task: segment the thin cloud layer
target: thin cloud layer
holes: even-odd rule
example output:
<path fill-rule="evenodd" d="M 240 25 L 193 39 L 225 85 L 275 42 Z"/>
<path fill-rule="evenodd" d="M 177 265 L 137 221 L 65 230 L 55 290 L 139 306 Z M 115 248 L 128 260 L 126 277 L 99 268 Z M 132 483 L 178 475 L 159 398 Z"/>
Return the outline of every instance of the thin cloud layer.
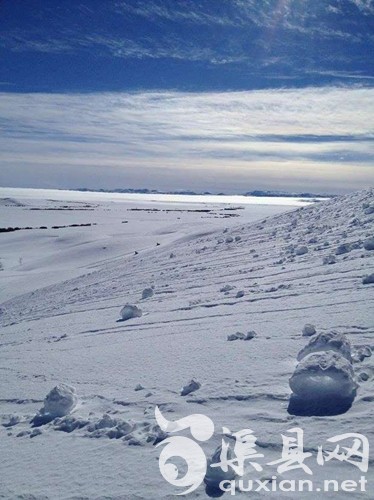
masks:
<path fill-rule="evenodd" d="M 184 92 L 158 92 L 71 94 L 0 94 L 0 114 L 3 131 L 0 141 L 2 168 L 0 181 L 2 185 L 35 185 L 34 178 L 42 179 L 44 187 L 144 187 L 164 189 L 186 189 L 239 192 L 257 188 L 316 190 L 327 192 L 341 191 L 373 185 L 374 93 L 372 88 L 311 88 L 287 90 L 188 93 Z"/>

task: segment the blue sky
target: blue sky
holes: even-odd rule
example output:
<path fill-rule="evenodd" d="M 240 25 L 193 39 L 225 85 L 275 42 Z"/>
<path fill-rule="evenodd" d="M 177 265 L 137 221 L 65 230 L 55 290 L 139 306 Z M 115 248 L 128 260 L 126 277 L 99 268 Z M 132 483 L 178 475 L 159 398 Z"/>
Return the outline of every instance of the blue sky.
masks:
<path fill-rule="evenodd" d="M 306 190 L 340 192 L 372 185 L 374 178 L 373 152 L 374 92 L 374 2 L 369 0 L 50 0 L 4 0 L 0 3 L 1 29 L 0 86 L 1 162 L 0 183 L 5 186 L 114 188 L 119 187 L 144 187 L 168 190 L 185 189 L 238 192 L 254 189 Z"/>

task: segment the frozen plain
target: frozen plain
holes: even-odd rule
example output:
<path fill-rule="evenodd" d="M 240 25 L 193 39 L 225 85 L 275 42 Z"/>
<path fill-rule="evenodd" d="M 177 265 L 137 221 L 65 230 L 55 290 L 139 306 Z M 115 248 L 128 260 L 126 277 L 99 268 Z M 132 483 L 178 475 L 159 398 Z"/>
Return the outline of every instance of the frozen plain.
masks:
<path fill-rule="evenodd" d="M 306 207 L 271 205 L 213 202 L 130 197 L 126 199 L 88 193 L 38 192 L 2 189 L 1 227 L 48 227 L 0 234 L 1 290 L 0 391 L 0 495 L 4 498 L 174 498 L 177 491 L 159 474 L 158 459 L 161 450 L 153 445 L 156 430 L 154 415 L 156 404 L 170 421 L 201 412 L 213 420 L 217 434 L 203 447 L 209 457 L 221 442 L 223 425 L 234 431 L 249 428 L 253 430 L 266 463 L 280 458 L 283 434 L 295 426 L 304 429 L 305 446 L 315 457 L 318 447 L 334 435 L 350 432 L 364 433 L 373 444 L 373 386 L 374 366 L 371 356 L 352 365 L 359 385 L 353 405 L 345 414 L 333 416 L 294 416 L 287 411 L 290 394 L 289 382 L 297 363 L 296 356 L 309 340 L 301 335 L 306 322 L 316 325 L 317 332 L 335 331 L 346 335 L 354 352 L 363 346 L 374 347 L 374 285 L 361 283 L 364 276 L 374 272 L 373 251 L 364 249 L 363 242 L 374 235 L 373 190 L 368 190 Z M 78 402 L 70 416 L 33 428 L 29 422 L 42 406 L 44 397 L 59 382 L 76 387 Z M 355 466 L 333 460 L 321 467 L 311 461 L 316 483 L 327 479 L 358 479 L 361 474 Z M 369 467 L 367 493 L 275 493 L 276 498 L 373 498 L 373 483 Z M 121 308 L 127 303 L 139 306 L 143 316 L 118 323 Z M 250 341 L 226 341 L 229 335 L 254 330 L 258 335 Z M 180 390 L 193 378 L 202 385 L 196 392 L 181 397 Z M 302 469 L 283 474 L 285 478 L 305 478 Z M 276 467 L 265 467 L 258 479 L 276 474 Z M 207 498 L 203 484 L 190 498 Z M 154 295 L 142 300 L 142 290 L 153 286 Z M 50 227 L 89 223 L 97 225 L 55 228 Z M 270 496 L 261 492 L 250 494 L 254 499 Z M 245 477 L 254 477 L 250 467 Z"/>

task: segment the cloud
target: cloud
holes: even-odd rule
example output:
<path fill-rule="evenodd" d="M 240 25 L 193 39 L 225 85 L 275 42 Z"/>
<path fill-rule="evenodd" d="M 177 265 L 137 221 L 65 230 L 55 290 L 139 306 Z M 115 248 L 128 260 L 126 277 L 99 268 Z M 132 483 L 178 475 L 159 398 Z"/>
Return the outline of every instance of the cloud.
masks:
<path fill-rule="evenodd" d="M 356 7 L 367 15 L 371 15 L 374 14 L 374 4 L 373 0 L 350 0 Z"/>
<path fill-rule="evenodd" d="M 220 15 L 215 12 L 221 9 L 209 9 L 207 2 L 200 4 L 192 0 L 186 0 L 182 3 L 159 1 L 155 0 L 151 1 L 139 1 L 135 3 L 123 0 L 116 2 L 115 7 L 118 13 L 128 13 L 145 18 L 152 21 L 159 19 L 161 20 L 187 22 L 191 24 L 204 25 L 232 26 L 236 27 L 243 24 L 243 20 L 238 17 L 227 12 Z M 226 6 L 230 7 L 230 2 L 226 2 Z"/>
<path fill-rule="evenodd" d="M 241 65 L 245 68 L 265 70 L 271 61 L 271 66 L 297 75 L 312 70 L 331 71 L 330 76 L 341 69 L 342 58 L 346 57 L 344 71 L 364 70 L 369 68 L 369 62 L 362 58 L 374 41 L 366 18 L 374 9 L 370 0 L 346 0 L 342 2 L 327 2 L 279 0 L 260 2 L 253 0 L 212 0 L 176 2 L 172 0 L 111 0 L 91 7 L 87 1 L 80 0 L 76 3 L 53 10 L 47 3 L 38 13 L 36 9 L 22 9 L 19 15 L 21 22 L 5 28 L 0 36 L 4 48 L 12 52 L 33 52 L 47 54 L 70 54 L 85 53 L 106 58 L 139 59 L 172 59 L 178 61 L 202 62 L 212 65 Z"/>
<path fill-rule="evenodd" d="M 0 122 L 3 131 L 0 142 L 2 168 L 1 185 L 38 185 L 64 187 L 148 187 L 168 189 L 184 188 L 244 191 L 248 188 L 269 187 L 308 189 L 312 186 L 325 191 L 342 190 L 374 184 L 374 126 L 373 115 L 374 89 L 355 87 L 334 88 L 334 87 L 288 90 L 190 93 L 174 92 L 101 93 L 87 94 L 26 94 L 0 93 Z"/>

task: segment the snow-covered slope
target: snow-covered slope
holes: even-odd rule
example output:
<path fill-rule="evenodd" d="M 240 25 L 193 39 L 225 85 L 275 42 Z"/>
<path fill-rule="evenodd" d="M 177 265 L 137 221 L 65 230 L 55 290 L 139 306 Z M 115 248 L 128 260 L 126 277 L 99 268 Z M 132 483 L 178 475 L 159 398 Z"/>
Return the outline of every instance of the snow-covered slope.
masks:
<path fill-rule="evenodd" d="M 163 245 L 200 230 L 213 231 L 221 227 L 224 221 L 230 227 L 239 220 L 247 222 L 257 220 L 264 216 L 273 215 L 307 203 L 296 199 L 288 199 L 237 197 L 186 196 L 92 193 L 83 193 L 71 191 L 0 188 L 0 231 L 1 241 L 0 260 L 1 280 L 4 286 L 0 288 L 0 303 L 22 293 L 28 292 L 81 275 L 117 257 L 122 258 L 155 247 L 157 243 Z"/>
<path fill-rule="evenodd" d="M 366 241 L 374 237 L 374 192 L 367 190 L 236 227 L 190 235 L 139 254 L 110 260 L 91 273 L 19 296 L 1 305 L 2 330 L 0 344 L 2 383 L 0 409 L 3 426 L 0 431 L 2 452 L 0 493 L 7 499 L 25 493 L 53 498 L 172 498 L 177 491 L 163 479 L 158 469 L 159 450 L 152 445 L 161 437 L 154 419 L 155 406 L 159 406 L 170 421 L 195 413 L 202 413 L 214 420 L 216 435 L 203 446 L 208 456 L 220 444 L 222 425 L 234 431 L 250 427 L 258 439 L 259 449 L 268 462 L 279 458 L 282 448 L 281 434 L 294 427 L 303 427 L 306 448 L 316 456 L 318 447 L 330 437 L 348 432 L 364 433 L 373 445 L 374 362 L 368 354 L 374 346 L 374 284 L 363 284 L 363 278 L 374 272 L 374 252 Z M 306 323 L 315 324 L 317 333 L 334 331 L 344 334 L 352 345 L 354 378 L 358 385 L 356 398 L 347 412 L 339 415 L 313 416 L 291 415 L 288 411 L 290 394 L 289 381 L 296 367 L 298 353 L 309 340 L 301 332 Z M 44 397 L 59 382 L 76 388 L 78 403 L 70 415 L 33 428 L 29 422 L 40 408 Z M 360 477 L 360 471 L 354 466 L 334 460 L 322 467 L 314 462 L 315 480 Z M 126 304 L 138 306 L 143 315 L 119 322 L 121 308 Z M 227 341 L 227 337 L 238 332 L 245 334 L 253 329 L 257 334 L 250 340 Z M 181 396 L 180 391 L 193 378 L 202 386 L 186 396 Z M 350 493 L 351 498 L 372 498 L 373 480 L 366 493 Z M 303 470 L 295 470 L 284 478 L 304 478 Z M 271 476 L 276 471 L 269 466 L 257 478 Z M 206 494 L 202 486 L 190 496 L 205 498 Z M 297 493 L 299 498 L 316 498 L 316 493 Z M 153 293 L 142 299 L 142 291 L 152 287 Z M 278 498 L 295 498 L 288 493 L 277 492 Z M 324 493 L 324 498 L 338 498 L 332 493 Z M 358 355 L 365 347 L 368 357 Z"/>

